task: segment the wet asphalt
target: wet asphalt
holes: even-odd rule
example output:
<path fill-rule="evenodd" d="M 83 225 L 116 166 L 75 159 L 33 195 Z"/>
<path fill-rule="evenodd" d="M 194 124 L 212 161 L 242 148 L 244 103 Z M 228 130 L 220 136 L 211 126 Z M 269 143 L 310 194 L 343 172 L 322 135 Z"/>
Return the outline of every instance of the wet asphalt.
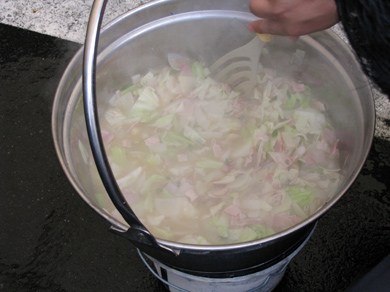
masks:
<path fill-rule="evenodd" d="M 57 159 L 51 135 L 51 109 L 57 85 L 69 61 L 79 48 L 79 44 L 5 25 L 0 23 L 0 229 L 0 291 L 9 292 L 22 291 L 166 291 L 164 287 L 147 269 L 139 258 L 135 248 L 126 240 L 108 232 L 109 224 L 83 202 L 68 181 Z M 288 266 L 285 276 L 275 291 L 280 292 L 345 291 L 348 286 L 365 274 L 390 253 L 390 142 L 375 137 L 369 157 L 360 175 L 350 189 L 333 208 L 320 219 L 313 235 L 307 244 Z M 390 128 L 390 120 L 386 122 Z"/>

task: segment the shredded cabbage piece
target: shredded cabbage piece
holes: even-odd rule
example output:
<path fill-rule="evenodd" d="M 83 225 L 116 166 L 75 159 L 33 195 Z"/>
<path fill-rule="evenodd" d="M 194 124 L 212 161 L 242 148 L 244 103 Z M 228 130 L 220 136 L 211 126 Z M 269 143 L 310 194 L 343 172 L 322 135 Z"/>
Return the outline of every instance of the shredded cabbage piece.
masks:
<path fill-rule="evenodd" d="M 342 179 L 339 162 L 338 139 L 332 126 L 326 115 L 325 106 L 313 96 L 311 88 L 307 84 L 297 83 L 287 76 L 278 76 L 276 72 L 268 68 L 261 69 L 252 96 L 244 98 L 230 87 L 213 79 L 206 65 L 177 54 L 168 54 L 168 66 L 133 77 L 128 87 L 112 96 L 101 124 L 102 131 L 106 136 L 105 147 L 118 184 L 135 213 L 146 226 L 156 237 L 193 244 L 225 244 L 255 240 L 284 230 L 313 214 L 333 195 Z M 77 147 L 85 164 L 89 163 L 88 153 L 80 140 Z M 111 209 L 113 216 L 119 216 L 115 210 Z M 99 195 L 99 204 L 105 204 Z M 97 190 L 98 195 L 104 190 Z"/>

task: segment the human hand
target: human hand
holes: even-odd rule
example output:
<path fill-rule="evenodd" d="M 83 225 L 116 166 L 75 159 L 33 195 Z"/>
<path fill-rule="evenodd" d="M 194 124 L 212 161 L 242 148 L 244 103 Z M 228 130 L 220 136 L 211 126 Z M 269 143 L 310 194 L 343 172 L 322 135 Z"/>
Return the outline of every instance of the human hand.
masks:
<path fill-rule="evenodd" d="M 338 22 L 337 6 L 334 0 L 251 0 L 250 5 L 251 12 L 262 19 L 250 23 L 248 27 L 250 31 L 265 34 L 282 35 L 296 37 L 329 28 Z"/>

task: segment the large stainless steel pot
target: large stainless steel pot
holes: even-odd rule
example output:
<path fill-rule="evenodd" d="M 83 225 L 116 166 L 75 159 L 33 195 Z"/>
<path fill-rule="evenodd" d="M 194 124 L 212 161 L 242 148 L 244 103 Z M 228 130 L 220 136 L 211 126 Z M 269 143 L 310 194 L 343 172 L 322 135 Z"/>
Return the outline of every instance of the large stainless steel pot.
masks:
<path fill-rule="evenodd" d="M 112 224 L 112 230 L 126 237 L 145 253 L 167 265 L 193 274 L 213 273 L 218 276 L 250 271 L 267 267 L 292 253 L 309 235 L 318 219 L 337 202 L 348 189 L 358 175 L 369 152 L 374 131 L 374 104 L 369 85 L 353 55 L 345 44 L 331 30 L 303 37 L 295 43 L 278 36 L 268 47 L 270 66 L 300 78 L 312 78 L 328 89 L 321 97 L 329 110 L 329 117 L 338 129 L 344 178 L 336 193 L 321 209 L 304 221 L 282 232 L 256 241 L 220 246 L 205 246 L 185 244 L 154 238 L 138 220 L 122 197 L 110 171 L 101 142 L 99 130 L 96 126 L 99 111 L 105 107 L 105 97 L 123 83 L 127 83 L 131 76 L 165 64 L 167 53 L 176 52 L 210 64 L 229 51 L 244 44 L 248 39 L 239 37 L 226 43 L 223 37 L 229 33 L 232 18 L 244 24 L 256 19 L 249 11 L 249 1 L 197 0 L 167 0 L 153 1 L 129 12 L 114 20 L 99 33 L 100 23 L 105 0 L 97 0 L 92 11 L 85 51 L 85 62 L 82 68 L 84 47 L 75 56 L 66 70 L 58 87 L 53 108 L 52 128 L 55 145 L 60 161 L 68 178 L 83 199 L 97 212 Z M 99 205 L 93 190 L 92 181 L 98 179 L 94 174 L 89 175 L 82 163 L 82 155 L 72 143 L 71 137 L 75 132 L 86 133 L 84 115 L 77 108 L 83 94 L 83 87 L 89 137 L 97 165 L 104 184 L 115 205 L 125 220 L 119 220 Z M 303 64 L 294 64 L 290 58 L 297 49 L 307 52 Z M 91 149 L 87 149 L 88 155 L 92 157 Z M 99 35 L 99 46 L 95 50 Z"/>

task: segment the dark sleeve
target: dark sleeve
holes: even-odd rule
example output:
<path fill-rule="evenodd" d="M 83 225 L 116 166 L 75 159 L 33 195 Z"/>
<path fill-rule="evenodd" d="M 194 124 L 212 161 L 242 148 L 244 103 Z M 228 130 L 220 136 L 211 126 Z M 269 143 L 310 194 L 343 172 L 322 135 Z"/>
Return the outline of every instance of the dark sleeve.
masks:
<path fill-rule="evenodd" d="M 349 40 L 361 64 L 364 71 L 382 90 L 385 94 L 390 95 L 390 0 L 336 0 L 339 17 Z"/>

